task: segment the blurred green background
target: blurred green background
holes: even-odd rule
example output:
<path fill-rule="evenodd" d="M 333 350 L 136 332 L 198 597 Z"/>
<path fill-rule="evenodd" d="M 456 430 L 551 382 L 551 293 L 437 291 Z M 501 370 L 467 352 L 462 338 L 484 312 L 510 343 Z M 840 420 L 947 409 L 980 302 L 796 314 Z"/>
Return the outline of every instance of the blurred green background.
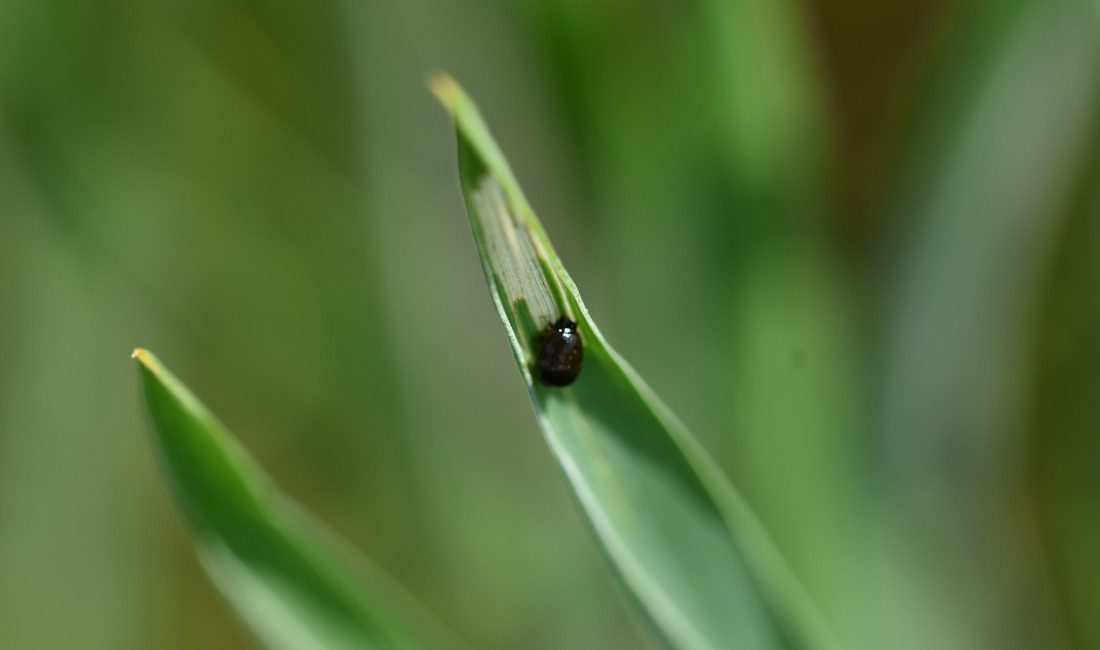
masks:
<path fill-rule="evenodd" d="M 452 126 L 423 86 L 429 71 L 450 71 L 475 95 L 605 334 L 712 451 L 763 518 L 811 592 L 853 648 L 1100 648 L 1100 28 L 1100 4 L 1092 0 L 663 0 L 153 1 L 3 0 L 0 4 L 0 648 L 257 648 L 202 572 L 148 451 L 130 348 L 150 347 L 222 417 L 286 489 L 382 565 L 475 648 L 635 648 L 640 642 L 631 615 L 542 441 L 485 288 L 457 187 Z"/>

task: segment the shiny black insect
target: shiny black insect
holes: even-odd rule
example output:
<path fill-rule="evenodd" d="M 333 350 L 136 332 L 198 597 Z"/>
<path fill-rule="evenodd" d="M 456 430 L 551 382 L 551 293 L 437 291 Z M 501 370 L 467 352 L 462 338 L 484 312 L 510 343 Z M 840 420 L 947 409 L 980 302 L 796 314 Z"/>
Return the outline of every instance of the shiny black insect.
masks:
<path fill-rule="evenodd" d="M 534 366 L 538 379 L 549 386 L 563 387 L 573 383 L 579 375 L 583 359 L 583 346 L 576 323 L 563 316 L 545 329 L 538 339 L 538 353 Z"/>

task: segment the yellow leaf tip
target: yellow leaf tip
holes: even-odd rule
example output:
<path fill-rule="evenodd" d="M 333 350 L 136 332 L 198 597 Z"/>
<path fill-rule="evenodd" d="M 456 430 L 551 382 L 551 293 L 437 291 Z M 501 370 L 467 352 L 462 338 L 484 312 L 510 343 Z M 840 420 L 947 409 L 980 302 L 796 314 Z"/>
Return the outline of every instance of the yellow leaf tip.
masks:
<path fill-rule="evenodd" d="M 131 354 L 131 358 L 148 367 L 152 364 L 152 355 L 148 350 L 139 347 L 134 349 Z"/>
<path fill-rule="evenodd" d="M 461 87 L 449 74 L 442 72 L 436 72 L 429 75 L 427 84 L 429 89 L 443 105 L 449 109 L 453 109 L 458 99 L 462 93 Z"/>

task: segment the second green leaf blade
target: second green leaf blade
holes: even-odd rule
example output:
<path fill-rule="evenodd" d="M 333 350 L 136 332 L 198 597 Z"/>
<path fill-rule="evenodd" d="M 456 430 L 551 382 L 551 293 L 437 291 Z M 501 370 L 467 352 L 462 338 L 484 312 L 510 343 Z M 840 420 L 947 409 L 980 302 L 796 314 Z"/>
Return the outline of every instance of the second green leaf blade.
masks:
<path fill-rule="evenodd" d="M 472 227 L 494 303 L 503 322 L 545 436 L 617 574 L 670 646 L 687 649 L 834 648 L 837 643 L 755 518 L 707 454 L 600 335 L 475 105 L 452 79 L 442 76 L 432 80 L 432 89 L 453 116 L 457 124 L 461 183 Z M 540 331 L 562 314 L 577 322 L 584 342 L 585 360 L 578 380 L 567 388 L 548 387 L 533 379 L 531 369 Z"/>
<path fill-rule="evenodd" d="M 152 443 L 165 477 L 191 529 L 202 563 L 222 592 L 267 647 L 276 650 L 430 650 L 460 647 L 384 576 L 283 495 L 211 412 L 166 368 L 148 351 L 136 350 L 141 383 Z"/>

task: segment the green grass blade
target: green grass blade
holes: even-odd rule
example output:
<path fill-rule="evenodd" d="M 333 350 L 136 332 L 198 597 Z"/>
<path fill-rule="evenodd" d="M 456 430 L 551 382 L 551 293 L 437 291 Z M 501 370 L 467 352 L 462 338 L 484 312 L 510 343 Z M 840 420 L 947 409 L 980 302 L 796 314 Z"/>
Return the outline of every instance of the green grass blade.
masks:
<path fill-rule="evenodd" d="M 139 365 L 142 390 L 153 446 L 178 504 L 191 527 L 203 565 L 224 594 L 267 647 L 283 650 L 415 649 L 453 646 L 384 578 L 280 494 L 268 478 L 218 420 L 151 353 L 140 349 L 133 354 Z"/>
<path fill-rule="evenodd" d="M 544 433 L 598 539 L 623 583 L 671 646 L 682 648 L 828 648 L 837 646 L 818 613 L 788 569 L 757 520 L 708 455 L 625 362 L 608 345 L 597 328 L 474 104 L 451 78 L 442 75 L 431 82 L 432 90 L 454 117 L 458 128 L 460 177 L 475 238 L 491 292 Z M 530 368 L 535 339 L 547 323 L 564 313 L 578 322 L 585 347 L 585 362 L 578 381 L 565 389 L 547 387 L 533 379 Z"/>

